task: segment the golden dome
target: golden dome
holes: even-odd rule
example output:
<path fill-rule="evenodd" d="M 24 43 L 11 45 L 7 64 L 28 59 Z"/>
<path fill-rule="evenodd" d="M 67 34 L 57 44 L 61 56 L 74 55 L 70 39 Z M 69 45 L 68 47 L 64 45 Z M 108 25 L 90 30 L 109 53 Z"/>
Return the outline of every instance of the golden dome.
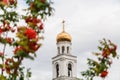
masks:
<path fill-rule="evenodd" d="M 57 35 L 57 42 L 62 41 L 70 41 L 70 43 L 72 39 L 70 35 L 71 34 L 69 34 L 64 31 L 60 33 Z"/>
<path fill-rule="evenodd" d="M 65 33 L 64 26 L 65 21 L 63 20 L 62 24 L 63 22 L 63 31 L 57 35 L 57 40 L 56 38 L 57 42 L 62 41 L 70 41 L 70 43 L 72 39 L 70 35 L 70 33 L 69 35 L 66 31 Z"/>

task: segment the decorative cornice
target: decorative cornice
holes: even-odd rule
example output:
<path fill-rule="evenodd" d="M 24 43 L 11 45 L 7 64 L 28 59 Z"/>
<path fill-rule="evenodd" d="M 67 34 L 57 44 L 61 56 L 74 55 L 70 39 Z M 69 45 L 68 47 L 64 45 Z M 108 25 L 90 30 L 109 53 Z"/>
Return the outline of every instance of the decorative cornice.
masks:
<path fill-rule="evenodd" d="M 77 62 L 77 60 L 76 59 L 72 59 L 64 57 L 62 57 L 57 59 L 53 61 L 52 60 L 52 64 L 54 64 L 54 62 L 59 61 L 67 60 L 71 60 L 75 62 L 76 64 Z"/>
<path fill-rule="evenodd" d="M 54 59 L 60 56 L 65 56 L 77 58 L 77 56 L 74 56 L 70 54 L 60 54 L 56 56 L 51 59 Z"/>

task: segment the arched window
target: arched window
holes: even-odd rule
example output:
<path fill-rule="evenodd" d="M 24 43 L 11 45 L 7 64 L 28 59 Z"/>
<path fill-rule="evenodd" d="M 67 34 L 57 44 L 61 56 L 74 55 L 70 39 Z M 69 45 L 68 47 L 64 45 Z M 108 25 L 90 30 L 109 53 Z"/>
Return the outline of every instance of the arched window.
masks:
<path fill-rule="evenodd" d="M 68 67 L 68 77 L 72 77 L 72 66 L 69 62 Z"/>
<path fill-rule="evenodd" d="M 58 54 L 60 54 L 60 47 L 58 47 Z"/>
<path fill-rule="evenodd" d="M 56 68 L 56 77 L 59 77 L 59 65 L 57 63 Z"/>
<path fill-rule="evenodd" d="M 67 53 L 69 53 L 69 47 L 67 47 Z"/>
<path fill-rule="evenodd" d="M 63 45 L 62 48 L 62 53 L 64 53 L 65 49 Z"/>

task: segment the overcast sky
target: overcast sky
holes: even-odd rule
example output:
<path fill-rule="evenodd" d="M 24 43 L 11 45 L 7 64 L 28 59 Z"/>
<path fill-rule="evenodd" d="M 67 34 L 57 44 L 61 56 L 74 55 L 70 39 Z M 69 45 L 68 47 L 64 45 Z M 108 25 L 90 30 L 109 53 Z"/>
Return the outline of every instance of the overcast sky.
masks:
<path fill-rule="evenodd" d="M 25 63 L 26 67 L 31 67 L 32 73 L 32 78 L 29 80 L 51 80 L 52 78 L 52 62 L 51 58 L 57 55 L 56 40 L 56 35 L 62 31 L 62 23 L 61 23 L 63 19 L 66 21 L 65 26 L 65 31 L 69 33 L 72 37 L 72 54 L 77 56 L 78 57 L 77 61 L 78 61 L 77 65 L 77 69 L 78 77 L 81 77 L 80 74 L 81 71 L 86 70 L 86 59 L 89 58 L 87 57 L 92 58 L 91 52 L 97 51 L 97 47 L 99 44 L 99 40 L 103 39 L 104 38 L 109 39 L 113 42 L 117 44 L 118 48 L 117 52 L 120 53 L 120 28 L 119 30 L 120 24 L 120 0 L 51 0 L 54 2 L 53 6 L 55 10 L 53 16 L 48 18 L 48 19 L 45 23 L 45 31 L 44 36 L 45 38 L 43 42 L 43 46 L 39 49 L 37 53 L 37 57 L 34 61 L 26 60 L 25 59 L 24 65 Z M 120 60 L 114 60 L 110 70 L 109 71 L 110 73 L 106 79 L 107 80 L 120 80 Z M 25 0 L 20 0 L 21 4 L 23 4 L 23 1 Z M 97 78 L 96 78 L 96 80 L 101 80 Z"/>

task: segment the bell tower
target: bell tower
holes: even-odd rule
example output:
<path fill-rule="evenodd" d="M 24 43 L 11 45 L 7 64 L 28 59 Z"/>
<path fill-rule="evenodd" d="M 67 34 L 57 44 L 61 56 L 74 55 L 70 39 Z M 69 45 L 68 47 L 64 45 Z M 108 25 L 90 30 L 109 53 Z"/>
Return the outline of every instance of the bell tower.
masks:
<path fill-rule="evenodd" d="M 71 44 L 72 39 L 70 35 L 70 33 L 69 35 L 66 31 L 65 33 L 64 26 L 64 22 L 66 21 L 61 22 L 63 23 L 63 28 L 62 32 L 58 34 L 56 39 L 57 43 L 56 42 L 57 46 L 57 52 L 56 56 L 52 58 L 53 73 L 53 79 L 51 80 L 76 80 L 77 74 L 76 68 L 77 66 L 76 67 L 77 63 L 77 57 L 72 55 L 71 51 L 71 47 L 72 43 Z"/>

